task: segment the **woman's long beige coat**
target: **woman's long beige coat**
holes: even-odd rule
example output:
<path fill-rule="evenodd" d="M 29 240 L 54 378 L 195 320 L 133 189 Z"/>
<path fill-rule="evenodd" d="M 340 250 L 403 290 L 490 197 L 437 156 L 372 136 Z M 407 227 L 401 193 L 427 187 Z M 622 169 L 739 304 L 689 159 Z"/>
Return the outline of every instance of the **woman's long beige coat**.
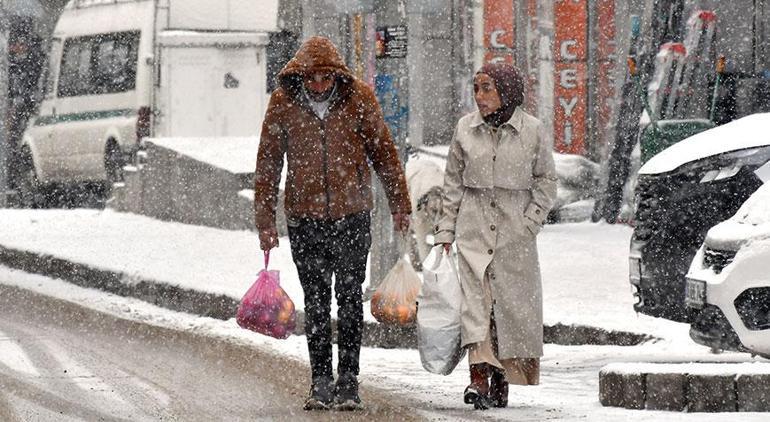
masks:
<path fill-rule="evenodd" d="M 556 177 L 551 144 L 542 134 L 540 121 L 518 108 L 508 122 L 500 126 L 498 136 L 494 135 L 479 113 L 475 112 L 460 118 L 449 151 L 445 174 L 444 216 L 436 227 L 435 244 L 456 242 L 460 277 L 465 299 L 462 311 L 462 346 L 485 340 L 489 327 L 490 310 L 485 304 L 482 280 L 488 275 L 491 287 L 499 347 L 498 359 L 542 357 L 543 330 L 542 291 L 536 237 L 554 201 L 556 194 Z"/>

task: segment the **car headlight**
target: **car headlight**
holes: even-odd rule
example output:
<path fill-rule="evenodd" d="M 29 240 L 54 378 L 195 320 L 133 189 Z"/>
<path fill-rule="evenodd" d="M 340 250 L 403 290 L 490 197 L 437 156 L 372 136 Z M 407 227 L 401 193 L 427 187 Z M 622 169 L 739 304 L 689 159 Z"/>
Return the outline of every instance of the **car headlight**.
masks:
<path fill-rule="evenodd" d="M 700 183 L 706 183 L 731 178 L 740 172 L 744 167 L 753 170 L 770 161 L 770 146 L 761 147 L 739 150 L 706 158 L 686 165 L 681 167 L 679 172 L 687 175 L 693 181 L 697 180 Z"/>

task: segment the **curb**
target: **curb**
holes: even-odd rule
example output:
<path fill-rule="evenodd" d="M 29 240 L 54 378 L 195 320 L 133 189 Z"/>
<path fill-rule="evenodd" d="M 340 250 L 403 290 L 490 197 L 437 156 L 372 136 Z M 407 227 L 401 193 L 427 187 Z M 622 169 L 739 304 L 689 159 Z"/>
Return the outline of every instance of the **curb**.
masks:
<path fill-rule="evenodd" d="M 123 273 L 100 269 L 48 255 L 13 249 L 0 245 L 0 263 L 12 268 L 53 278 L 61 279 L 82 287 L 98 289 L 121 296 L 132 297 L 172 310 L 190 313 L 220 319 L 228 319 L 236 314 L 238 302 L 226 296 L 184 289 L 161 282 L 142 279 Z"/>
<path fill-rule="evenodd" d="M 765 372 L 751 373 L 744 371 L 721 371 L 717 373 L 705 371 L 698 371 L 698 363 L 681 363 L 681 370 L 668 364 L 666 369 L 656 370 L 653 364 L 627 363 L 629 364 L 610 364 L 599 371 L 599 396 L 602 406 L 617 407 L 629 409 L 686 412 L 770 412 L 770 373 Z M 741 364 L 719 363 L 725 368 L 736 367 Z M 631 369 L 624 366 L 631 365 Z"/>
<path fill-rule="evenodd" d="M 239 301 L 231 297 L 182 288 L 163 282 L 139 278 L 129 274 L 91 267 L 91 266 L 44 254 L 10 248 L 0 245 L 0 264 L 23 271 L 63 280 L 85 288 L 94 288 L 125 297 L 133 297 L 167 309 L 224 320 L 235 317 Z M 619 331 L 609 331 L 596 327 L 557 324 L 544 327 L 544 342 L 549 344 L 572 345 L 609 345 L 632 346 L 656 339 L 649 335 Z M 417 349 L 417 332 L 415 326 L 397 326 L 365 321 L 362 338 L 362 345 L 368 347 Z M 304 312 L 298 309 L 295 335 L 304 335 Z M 336 322 L 333 318 L 332 325 L 334 342 L 336 342 Z M 368 306 L 364 303 L 364 312 L 368 311 Z"/>

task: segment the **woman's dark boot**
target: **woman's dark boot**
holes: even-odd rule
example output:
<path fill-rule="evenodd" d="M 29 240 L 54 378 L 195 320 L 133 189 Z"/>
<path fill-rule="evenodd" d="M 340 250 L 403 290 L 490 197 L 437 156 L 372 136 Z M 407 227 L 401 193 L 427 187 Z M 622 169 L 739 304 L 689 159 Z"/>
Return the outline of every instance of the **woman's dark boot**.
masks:
<path fill-rule="evenodd" d="M 471 382 L 466 388 L 464 394 L 464 402 L 467 404 L 473 404 L 475 409 L 483 410 L 488 409 L 491 405 L 489 398 L 489 369 L 487 364 L 483 363 L 479 364 L 470 364 L 470 372 Z"/>
<path fill-rule="evenodd" d="M 507 407 L 508 401 L 508 395 L 509 385 L 505 378 L 504 370 L 497 368 L 493 368 L 491 377 L 489 394 L 490 402 L 493 407 L 503 408 Z"/>

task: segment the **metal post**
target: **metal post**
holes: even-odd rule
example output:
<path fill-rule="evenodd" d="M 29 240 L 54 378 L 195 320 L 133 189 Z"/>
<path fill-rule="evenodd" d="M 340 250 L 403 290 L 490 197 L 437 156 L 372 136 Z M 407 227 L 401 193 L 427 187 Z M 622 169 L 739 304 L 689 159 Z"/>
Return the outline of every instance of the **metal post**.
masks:
<path fill-rule="evenodd" d="M 0 7 L 0 208 L 7 207 L 7 193 L 9 189 L 8 178 L 8 167 L 10 150 L 5 119 L 7 112 L 7 100 L 8 70 L 7 37 L 8 26 L 5 6 L 3 3 Z"/>
<path fill-rule="evenodd" d="M 586 134 L 584 155 L 594 161 L 598 161 L 599 129 L 597 123 L 601 120 L 596 117 L 600 112 L 598 108 L 600 103 L 597 93 L 599 83 L 598 81 L 600 68 L 599 63 L 601 59 L 598 54 L 598 41 L 597 15 L 600 13 L 597 6 L 597 0 L 587 0 L 587 14 L 588 20 L 586 24 L 587 56 L 586 60 L 587 78 L 587 111 Z"/>
<path fill-rule="evenodd" d="M 404 251 L 399 250 L 399 243 L 393 229 L 391 214 L 383 187 L 376 179 L 374 184 L 375 206 L 372 218 L 372 243 L 370 266 L 370 288 L 366 295 L 372 294 L 372 288 L 376 288 Z M 398 111 L 408 103 L 406 58 L 382 58 L 377 61 L 377 74 L 381 77 L 388 77 L 392 85 L 392 92 L 395 96 L 389 96 L 389 104 L 381 104 L 390 123 L 391 131 L 402 158 L 407 159 L 404 153 L 406 140 L 406 120 L 393 115 L 400 115 Z M 404 0 L 395 1 L 381 0 L 375 4 L 376 26 L 385 26 L 406 25 L 405 6 Z"/>
<path fill-rule="evenodd" d="M 362 57 L 363 55 L 363 43 L 362 39 L 363 21 L 362 14 L 358 13 L 354 15 L 354 40 L 355 72 L 356 79 L 364 80 L 364 70 Z"/>

